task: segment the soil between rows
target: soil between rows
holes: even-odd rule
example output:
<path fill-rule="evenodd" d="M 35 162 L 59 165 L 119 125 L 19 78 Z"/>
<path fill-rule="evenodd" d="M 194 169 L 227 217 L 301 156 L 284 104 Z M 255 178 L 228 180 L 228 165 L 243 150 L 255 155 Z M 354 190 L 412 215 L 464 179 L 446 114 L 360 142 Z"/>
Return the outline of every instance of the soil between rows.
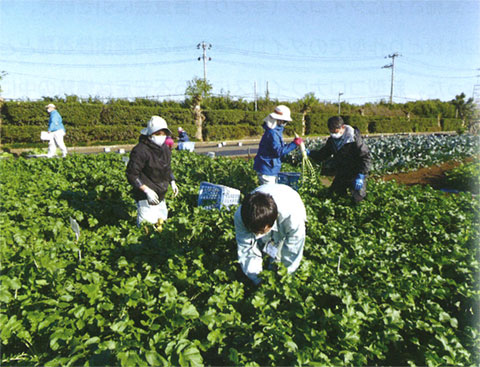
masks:
<path fill-rule="evenodd" d="M 424 167 L 410 172 L 397 173 L 385 175 L 381 177 L 384 181 L 389 181 L 394 180 L 398 183 L 409 186 L 416 185 L 429 185 L 435 189 L 448 189 L 448 185 L 446 179 L 445 172 L 449 171 L 457 167 L 463 163 L 473 161 L 473 156 L 460 161 L 449 161 L 428 167 Z"/>

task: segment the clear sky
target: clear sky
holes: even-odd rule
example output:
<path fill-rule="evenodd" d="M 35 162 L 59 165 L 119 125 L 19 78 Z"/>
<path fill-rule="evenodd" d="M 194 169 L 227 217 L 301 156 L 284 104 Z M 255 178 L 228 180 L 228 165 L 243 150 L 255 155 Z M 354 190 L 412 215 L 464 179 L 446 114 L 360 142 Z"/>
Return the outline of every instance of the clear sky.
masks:
<path fill-rule="evenodd" d="M 232 96 L 253 100 L 255 88 L 258 96 L 265 96 L 267 85 L 271 98 L 294 101 L 312 92 L 321 100 L 337 101 L 340 93 L 343 101 L 361 104 L 390 98 L 391 68 L 381 68 L 393 62 L 388 56 L 395 53 L 394 102 L 422 99 L 439 99 L 447 101 L 464 91 L 468 97 L 472 96 L 474 85 L 480 83 L 480 1 L 445 0 L 401 1 L 375 0 L 299 1 L 238 1 L 218 0 L 175 1 L 13 0 L 0 0 L 0 70 L 8 73 L 0 83 L 5 99 L 36 99 L 46 96 L 76 95 L 82 97 L 119 98 L 152 97 L 183 100 L 187 82 L 195 77 L 204 78 L 202 50 L 196 48 L 201 41 L 212 46 L 207 51 L 207 77 L 215 94 L 228 93 Z"/>

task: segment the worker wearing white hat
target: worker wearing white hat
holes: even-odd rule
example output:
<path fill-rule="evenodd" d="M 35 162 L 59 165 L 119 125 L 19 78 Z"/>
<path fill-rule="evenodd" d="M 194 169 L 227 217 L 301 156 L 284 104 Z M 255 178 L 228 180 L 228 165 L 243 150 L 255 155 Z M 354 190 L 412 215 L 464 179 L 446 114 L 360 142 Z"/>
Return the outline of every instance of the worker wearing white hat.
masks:
<path fill-rule="evenodd" d="M 278 175 L 281 169 L 281 158 L 292 151 L 302 143 L 302 139 L 298 137 L 294 139 L 290 144 L 285 144 L 283 140 L 283 134 L 285 123 L 292 121 L 290 110 L 287 106 L 280 105 L 275 108 L 274 112 L 270 113 L 264 120 L 263 128 L 265 130 L 260 142 L 258 152 L 254 159 L 254 169 L 257 173 L 260 184 L 272 183 L 276 183 Z"/>
<path fill-rule="evenodd" d="M 66 156 L 68 152 L 64 142 L 65 130 L 60 113 L 56 110 L 56 106 L 53 104 L 49 104 L 45 107 L 49 115 L 49 123 L 48 127 L 49 143 L 47 157 L 51 158 L 56 155 L 57 146 L 61 150 L 62 154 L 62 158 Z"/>
<path fill-rule="evenodd" d="M 159 116 L 153 116 L 148 122 L 146 128 L 142 129 L 138 144 L 132 149 L 126 172 L 127 178 L 133 189 L 133 196 L 137 203 L 138 212 L 137 219 L 137 225 L 144 221 L 155 224 L 160 220 L 166 220 L 168 216 L 168 212 L 165 201 L 165 196 L 170 184 L 175 196 L 179 193 L 171 167 L 171 150 L 165 143 L 167 135 L 172 135 L 165 120 Z"/>

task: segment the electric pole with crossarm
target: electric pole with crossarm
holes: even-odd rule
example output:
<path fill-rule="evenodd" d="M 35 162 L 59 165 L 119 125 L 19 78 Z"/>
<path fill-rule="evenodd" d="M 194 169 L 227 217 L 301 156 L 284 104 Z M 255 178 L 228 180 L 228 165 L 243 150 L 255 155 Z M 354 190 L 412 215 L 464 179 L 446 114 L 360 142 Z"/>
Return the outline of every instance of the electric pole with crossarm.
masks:
<path fill-rule="evenodd" d="M 382 68 L 390 68 L 392 69 L 391 76 L 391 81 L 390 100 L 390 104 L 392 104 L 393 100 L 394 79 L 395 59 L 396 57 L 400 56 L 402 56 L 397 53 L 395 53 L 384 57 L 386 58 L 390 58 L 392 59 L 392 63 L 388 65 L 383 66 Z"/>
<path fill-rule="evenodd" d="M 205 84 L 207 81 L 207 69 L 206 65 L 207 61 L 211 61 L 211 57 L 207 57 L 207 49 L 211 49 L 212 45 L 210 44 L 208 44 L 203 41 L 197 45 L 197 49 L 203 48 L 203 52 L 202 56 L 198 57 L 198 59 L 199 61 L 203 59 L 204 79 Z"/>

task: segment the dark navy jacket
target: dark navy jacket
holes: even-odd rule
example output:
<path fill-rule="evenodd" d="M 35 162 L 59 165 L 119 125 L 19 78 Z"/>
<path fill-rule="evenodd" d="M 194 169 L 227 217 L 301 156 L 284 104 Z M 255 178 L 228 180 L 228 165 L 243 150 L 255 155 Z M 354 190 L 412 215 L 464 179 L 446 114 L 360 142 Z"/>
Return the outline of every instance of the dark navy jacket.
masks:
<path fill-rule="evenodd" d="M 188 142 L 190 141 L 188 136 L 186 132 L 184 131 L 183 131 L 179 133 L 179 136 L 178 141 L 181 142 Z"/>

